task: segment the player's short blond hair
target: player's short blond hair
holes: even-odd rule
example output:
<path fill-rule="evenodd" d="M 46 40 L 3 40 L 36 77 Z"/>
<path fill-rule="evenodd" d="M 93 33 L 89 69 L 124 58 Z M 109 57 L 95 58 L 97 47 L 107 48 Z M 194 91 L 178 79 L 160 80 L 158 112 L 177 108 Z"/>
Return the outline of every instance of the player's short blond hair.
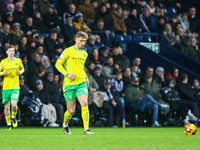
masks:
<path fill-rule="evenodd" d="M 14 48 L 14 45 L 10 45 L 6 47 L 6 51 L 9 49 Z"/>
<path fill-rule="evenodd" d="M 81 31 L 78 31 L 75 36 L 75 38 L 81 38 L 79 37 L 86 38 L 88 39 L 88 36 L 85 32 Z"/>

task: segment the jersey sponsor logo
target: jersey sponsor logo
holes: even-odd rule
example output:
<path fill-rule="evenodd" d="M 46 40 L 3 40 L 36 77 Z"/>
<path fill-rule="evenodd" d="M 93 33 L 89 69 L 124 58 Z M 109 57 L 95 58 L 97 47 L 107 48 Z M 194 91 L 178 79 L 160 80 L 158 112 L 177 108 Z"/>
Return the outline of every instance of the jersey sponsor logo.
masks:
<path fill-rule="evenodd" d="M 70 97 L 68 98 L 72 99 L 72 94 L 67 96 Z"/>
<path fill-rule="evenodd" d="M 78 58 L 74 57 L 72 58 L 74 59 L 78 60 L 76 59 L 84 61 L 86 60 L 82 58 Z"/>
<path fill-rule="evenodd" d="M 64 54 L 63 52 L 60 56 L 61 59 L 64 55 Z"/>

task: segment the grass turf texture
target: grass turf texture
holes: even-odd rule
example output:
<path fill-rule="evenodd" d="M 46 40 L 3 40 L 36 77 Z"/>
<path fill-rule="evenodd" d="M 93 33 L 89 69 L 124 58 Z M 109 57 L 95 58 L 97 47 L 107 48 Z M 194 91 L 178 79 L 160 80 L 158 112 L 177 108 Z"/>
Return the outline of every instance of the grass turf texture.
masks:
<path fill-rule="evenodd" d="M 200 145 L 199 144 L 200 138 L 199 134 L 188 136 L 184 134 L 184 128 L 183 127 L 179 128 L 124 128 L 126 129 L 118 128 L 91 128 L 91 131 L 95 131 L 96 135 L 83 135 L 83 128 L 70 128 L 72 135 L 64 135 L 62 128 L 18 128 L 7 131 L 3 128 L 0 129 L 0 149 L 3 150 L 101 150 L 137 150 L 196 150 L 200 149 Z"/>

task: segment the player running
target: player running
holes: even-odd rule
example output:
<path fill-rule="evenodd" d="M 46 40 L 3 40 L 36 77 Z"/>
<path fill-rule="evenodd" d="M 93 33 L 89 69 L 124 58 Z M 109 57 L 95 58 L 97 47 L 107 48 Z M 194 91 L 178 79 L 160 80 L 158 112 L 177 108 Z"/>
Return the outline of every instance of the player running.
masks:
<path fill-rule="evenodd" d="M 56 67 L 64 76 L 63 87 L 63 91 L 67 107 L 67 110 L 64 115 L 63 128 L 65 134 L 71 134 L 71 132 L 69 129 L 68 124 L 75 110 L 76 104 L 76 98 L 77 98 L 81 106 L 82 110 L 82 117 L 84 128 L 84 134 L 94 134 L 96 133 L 90 131 L 89 128 L 89 113 L 87 100 L 88 98 L 88 89 L 89 83 L 87 75 L 85 73 L 84 69 L 84 65 L 88 55 L 83 49 L 84 45 L 85 45 L 88 38 L 87 34 L 81 31 L 79 31 L 75 36 L 75 45 L 65 49 L 61 55 L 56 63 Z M 63 66 L 64 63 L 64 68 Z"/>
<path fill-rule="evenodd" d="M 5 118 L 7 123 L 7 127 L 6 130 L 11 130 L 11 119 L 12 121 L 12 126 L 16 128 L 18 125 L 18 123 L 16 119 L 17 111 L 18 107 L 17 104 L 19 96 L 19 88 L 20 90 L 19 81 L 19 75 L 23 73 L 24 72 L 24 68 L 21 59 L 17 58 L 14 57 L 15 51 L 14 47 L 15 46 L 11 45 L 6 48 L 7 58 L 1 61 L 0 66 L 0 76 L 4 75 L 3 86 L 2 100 L 2 104 L 4 104 L 4 108 Z M 12 110 L 12 117 L 10 114 L 10 104 L 12 107 L 11 112 Z"/>

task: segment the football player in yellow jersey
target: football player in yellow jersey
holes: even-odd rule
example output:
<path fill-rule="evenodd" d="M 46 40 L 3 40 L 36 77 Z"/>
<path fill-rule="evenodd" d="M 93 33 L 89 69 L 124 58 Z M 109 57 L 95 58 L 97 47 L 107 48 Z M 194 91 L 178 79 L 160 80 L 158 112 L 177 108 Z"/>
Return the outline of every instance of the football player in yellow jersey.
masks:
<path fill-rule="evenodd" d="M 18 125 L 16 118 L 17 110 L 18 109 L 17 104 L 19 96 L 19 88 L 20 90 L 19 81 L 19 75 L 23 73 L 24 72 L 24 68 L 21 59 L 17 58 L 14 57 L 15 51 L 14 47 L 15 46 L 11 45 L 6 48 L 7 58 L 1 61 L 0 66 L 0 74 L 1 76 L 4 75 L 3 85 L 2 102 L 4 104 L 4 108 L 5 118 L 7 123 L 7 127 L 6 130 L 11 130 L 11 122 L 12 120 L 12 125 L 13 127 L 17 127 Z M 12 117 L 10 114 L 10 104 L 12 107 L 11 112 L 12 110 Z"/>
<path fill-rule="evenodd" d="M 96 133 L 90 131 L 89 128 L 89 119 L 88 100 L 87 102 L 88 96 L 88 88 L 89 82 L 84 70 L 84 65 L 88 55 L 87 52 L 83 50 L 84 46 L 85 45 L 88 38 L 87 34 L 81 31 L 79 31 L 75 36 L 75 45 L 65 49 L 61 55 L 56 63 L 56 68 L 64 75 L 63 88 L 64 95 L 67 107 L 67 110 L 64 115 L 63 128 L 65 134 L 71 134 L 71 132 L 69 129 L 68 124 L 75 110 L 76 102 L 76 98 L 77 98 L 81 106 L 82 110 L 82 116 L 84 128 L 84 133 L 87 134 L 94 134 Z"/>

